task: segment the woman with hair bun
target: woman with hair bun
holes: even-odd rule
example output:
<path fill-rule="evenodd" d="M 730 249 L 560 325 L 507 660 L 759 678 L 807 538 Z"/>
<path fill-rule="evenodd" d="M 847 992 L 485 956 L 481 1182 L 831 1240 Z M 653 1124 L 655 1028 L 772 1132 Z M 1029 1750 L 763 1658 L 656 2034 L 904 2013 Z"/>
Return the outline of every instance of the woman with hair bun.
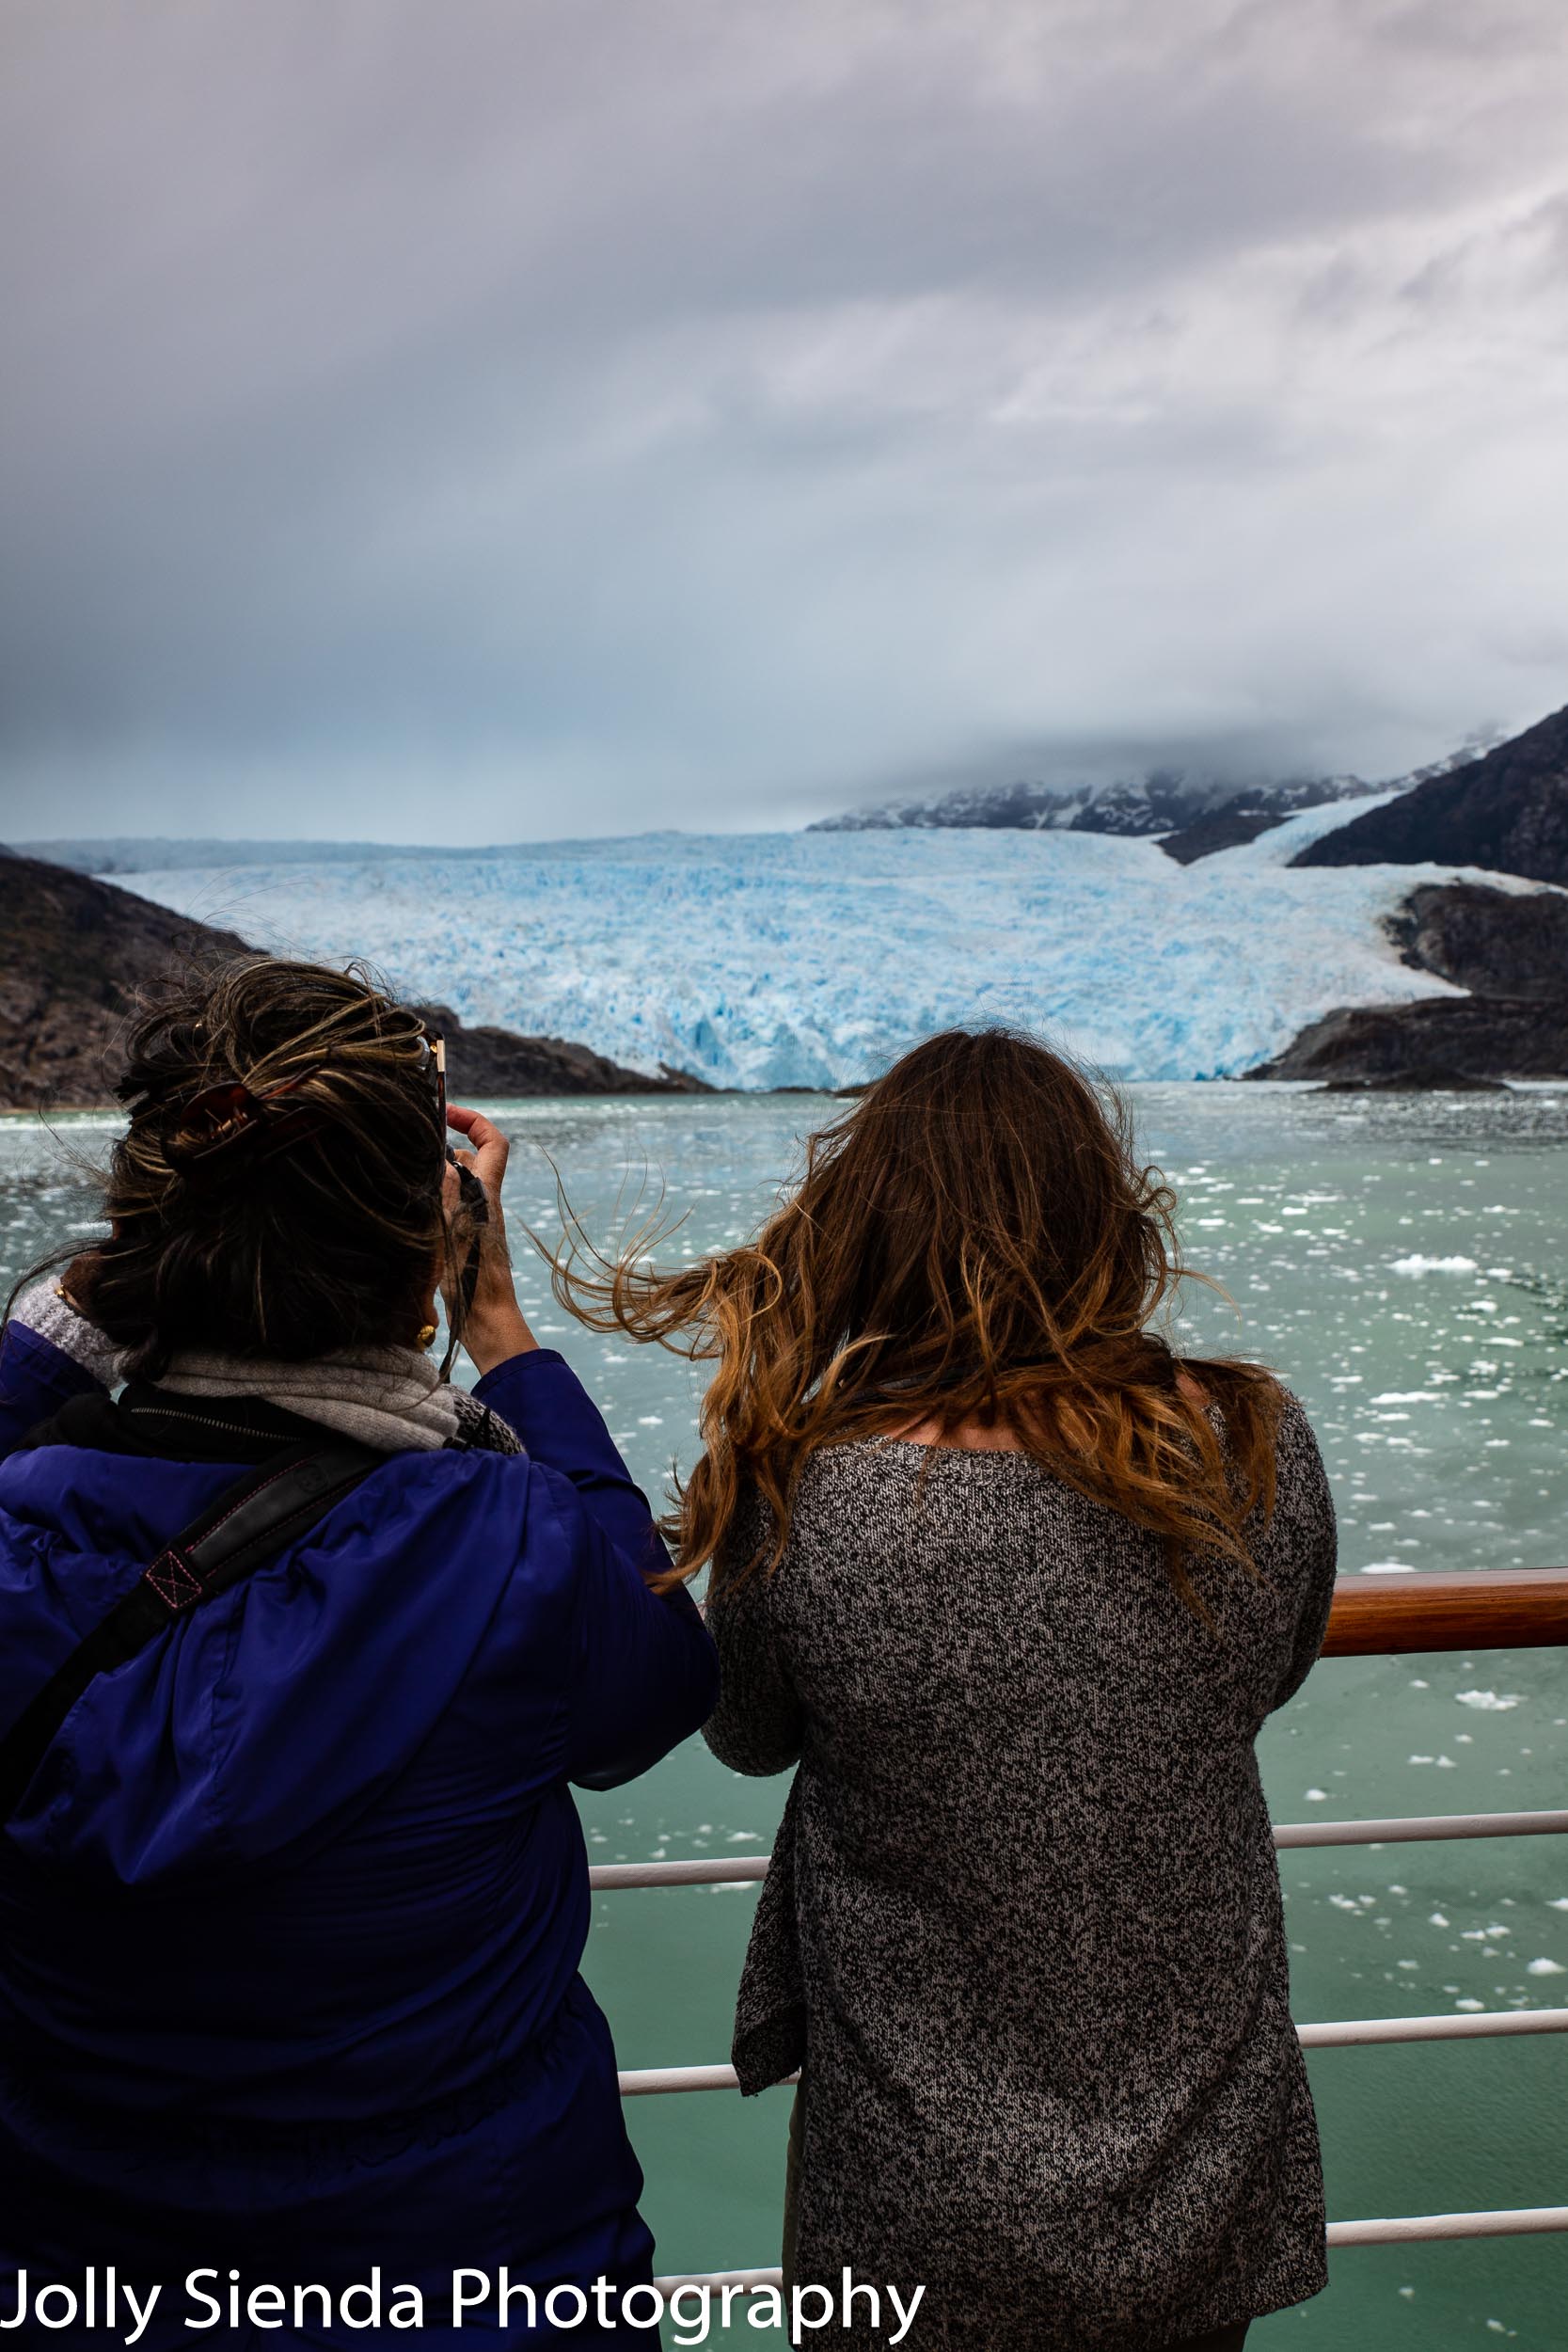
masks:
<path fill-rule="evenodd" d="M 509 2272 L 511 2310 L 474 2312 L 460 2342 L 530 2340 L 526 2287 L 618 2291 L 652 2276 L 608 2026 L 578 1972 L 590 1917 L 586 1852 L 569 1786 L 615 1787 L 698 1728 L 716 1698 L 715 1654 L 689 1597 L 658 1581 L 670 1563 L 599 1415 L 560 1356 L 536 1344 L 515 1296 L 499 1202 L 507 1140 L 477 1112 L 446 1108 L 440 1041 L 359 974 L 260 958 L 178 990 L 136 1027 L 104 1201 L 109 1235 L 15 1304 L 0 1353 L 0 2317 L 31 2308 L 43 2284 L 115 2275 L 120 2310 L 162 2288 L 144 2352 L 209 2314 L 182 2286 L 198 2266 L 210 2291 L 312 2284 L 303 2321 L 271 2303 L 256 2343 L 366 2342 L 320 2310 L 346 2285 L 419 2290 L 426 2346 L 453 2340 L 452 2271 Z M 430 1360 L 437 1293 L 481 1377 L 471 1394 L 448 1384 Z M 605 2297 L 562 2341 L 621 2337 Z"/>
<path fill-rule="evenodd" d="M 1323 1642 L 1335 1579 L 1335 1515 L 1303 1408 L 1254 1364 L 1176 1358 L 1153 1320 L 1178 1275 L 1170 1192 L 1137 1162 L 1123 1120 L 1064 1059 L 1024 1038 L 994 1031 L 933 1037 L 808 1146 L 802 1180 L 752 1242 L 662 1277 L 639 1260 L 562 1272 L 582 1312 L 713 1362 L 699 1459 L 674 1515 L 677 1575 L 712 1564 L 708 1605 L 724 1686 L 705 1737 L 741 1773 L 796 1772 L 740 1984 L 734 2058 L 747 2093 L 805 2070 L 792 2120 L 784 2276 L 840 2291 L 841 2277 L 924 2291 L 907 2344 L 988 2352 L 1235 2352 L 1252 2317 L 1309 2297 L 1325 2283 L 1323 2202 L 1315 2117 L 1292 2021 L 1277 1868 L 1253 1746 L 1263 1720 L 1299 1687 Z M 844 2342 L 882 2342 L 863 2297 Z"/>

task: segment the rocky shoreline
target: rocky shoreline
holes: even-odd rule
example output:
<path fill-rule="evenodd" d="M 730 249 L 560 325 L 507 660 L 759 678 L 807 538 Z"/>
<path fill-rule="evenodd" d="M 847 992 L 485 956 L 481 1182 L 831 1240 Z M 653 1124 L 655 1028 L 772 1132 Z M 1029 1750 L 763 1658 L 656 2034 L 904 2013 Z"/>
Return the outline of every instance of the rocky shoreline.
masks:
<path fill-rule="evenodd" d="M 1468 992 L 1464 996 L 1432 996 L 1396 1007 L 1341 1007 L 1304 1028 L 1284 1054 L 1244 1074 L 1251 1079 L 1323 1080 L 1342 1087 L 1435 1089 L 1568 1076 L 1568 894 L 1553 890 L 1510 891 L 1471 882 L 1418 886 L 1387 921 L 1388 934 L 1406 962 Z"/>
<path fill-rule="evenodd" d="M 1568 1075 L 1568 1000 L 1430 998 L 1399 1008 L 1343 1008 L 1305 1028 L 1283 1056 L 1244 1074 L 1247 1079 L 1315 1080 L 1370 1088 L 1469 1089 L 1508 1079 L 1550 1079 Z"/>

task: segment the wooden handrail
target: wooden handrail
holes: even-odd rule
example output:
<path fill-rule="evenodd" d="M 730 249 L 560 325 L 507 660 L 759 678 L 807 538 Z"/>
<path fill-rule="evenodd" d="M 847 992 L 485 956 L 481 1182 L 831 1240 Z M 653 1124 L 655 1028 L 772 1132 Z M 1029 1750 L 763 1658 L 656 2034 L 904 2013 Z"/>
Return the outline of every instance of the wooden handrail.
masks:
<path fill-rule="evenodd" d="M 1323 1655 L 1333 1656 L 1544 1647 L 1568 1645 L 1568 1568 L 1351 1575 L 1338 1580 Z"/>

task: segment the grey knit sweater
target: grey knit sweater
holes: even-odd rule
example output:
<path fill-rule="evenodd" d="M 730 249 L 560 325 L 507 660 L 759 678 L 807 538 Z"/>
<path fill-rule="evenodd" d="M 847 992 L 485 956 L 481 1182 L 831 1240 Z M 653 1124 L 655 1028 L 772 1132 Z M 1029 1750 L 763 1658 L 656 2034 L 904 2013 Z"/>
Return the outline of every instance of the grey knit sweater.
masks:
<path fill-rule="evenodd" d="M 744 2091 L 780 2080 L 810 2053 L 796 2275 L 836 2285 L 845 2264 L 863 2280 L 927 2287 L 909 2344 L 1135 2352 L 1305 2299 L 1325 2284 L 1323 2190 L 1315 2117 L 1291 2016 L 1279 1881 L 1253 1743 L 1265 1716 L 1298 1689 L 1322 1644 L 1335 1572 L 1335 1515 L 1306 1414 L 1291 1400 L 1279 1431 L 1277 1507 L 1254 1549 L 1262 1581 L 1215 1558 L 1194 1570 L 1219 1638 L 1182 1608 L 1152 1538 L 1015 1454 L 927 1450 L 908 1442 L 834 1446 L 810 1459 L 783 1564 L 709 1606 L 724 1682 L 705 1737 L 722 1762 L 758 1775 L 799 1765 L 743 1972 L 733 2051 Z"/>

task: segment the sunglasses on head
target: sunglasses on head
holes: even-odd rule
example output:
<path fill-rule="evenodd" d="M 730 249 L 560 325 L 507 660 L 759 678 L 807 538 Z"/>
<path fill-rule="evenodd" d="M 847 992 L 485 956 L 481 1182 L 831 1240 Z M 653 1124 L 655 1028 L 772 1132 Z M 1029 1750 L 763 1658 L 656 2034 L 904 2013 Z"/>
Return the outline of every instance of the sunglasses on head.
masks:
<path fill-rule="evenodd" d="M 430 1088 L 438 1130 L 445 1143 L 447 1134 L 447 1116 L 446 1050 L 444 1039 L 420 1024 L 418 1032 L 421 1052 L 420 1068 L 421 1076 Z"/>

